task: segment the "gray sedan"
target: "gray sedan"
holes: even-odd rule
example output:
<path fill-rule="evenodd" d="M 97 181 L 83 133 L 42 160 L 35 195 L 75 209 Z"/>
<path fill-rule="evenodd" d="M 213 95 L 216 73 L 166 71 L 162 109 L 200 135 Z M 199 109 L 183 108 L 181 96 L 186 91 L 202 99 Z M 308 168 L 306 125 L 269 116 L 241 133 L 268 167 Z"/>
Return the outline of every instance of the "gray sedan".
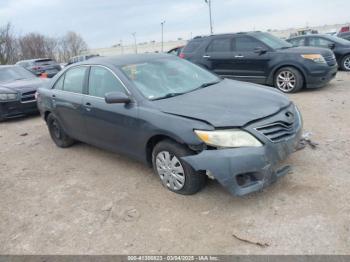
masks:
<path fill-rule="evenodd" d="M 299 141 L 302 128 L 301 116 L 295 105 L 284 94 L 268 87 L 221 78 L 185 60 L 173 56 L 161 54 L 149 54 L 145 55 L 131 55 L 108 58 L 95 58 L 66 68 L 56 76 L 48 88 L 41 88 L 38 92 L 38 107 L 47 124 L 51 137 L 57 146 L 65 148 L 73 145 L 75 141 L 82 141 L 109 150 L 126 154 L 153 167 L 154 171 L 159 177 L 163 185 L 171 191 L 182 194 L 194 194 L 204 187 L 207 178 L 215 179 L 234 195 L 240 196 L 260 190 L 289 172 L 289 166 L 281 166 L 280 162 L 289 156 L 294 150 Z"/>

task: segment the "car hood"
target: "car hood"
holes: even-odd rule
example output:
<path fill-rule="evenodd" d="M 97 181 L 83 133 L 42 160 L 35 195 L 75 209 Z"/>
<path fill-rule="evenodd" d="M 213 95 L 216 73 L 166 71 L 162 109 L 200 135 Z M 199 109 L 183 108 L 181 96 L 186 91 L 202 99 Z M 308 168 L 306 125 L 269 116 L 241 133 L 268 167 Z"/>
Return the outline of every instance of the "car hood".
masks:
<path fill-rule="evenodd" d="M 31 79 L 27 79 L 19 80 L 8 82 L 0 82 L 0 89 L 5 90 L 13 91 L 17 92 L 21 92 L 21 93 L 35 90 L 40 87 L 42 87 L 50 81 L 47 79 L 37 78 L 33 78 Z"/>
<path fill-rule="evenodd" d="M 272 115 L 278 112 L 282 109 L 291 104 L 290 100 L 282 93 L 269 87 L 262 86 L 249 83 L 226 79 L 217 84 L 201 89 L 171 98 L 154 101 L 151 102 L 162 112 L 199 120 L 206 122 L 215 127 L 241 127 L 252 121 Z"/>
<path fill-rule="evenodd" d="M 332 56 L 333 54 L 333 52 L 329 49 L 325 48 L 309 47 L 301 46 L 299 47 L 293 47 L 285 49 L 281 49 L 277 50 L 281 53 L 284 53 L 289 54 L 287 53 L 304 54 L 311 54 L 309 53 L 316 54 L 321 54 L 324 56 Z"/>

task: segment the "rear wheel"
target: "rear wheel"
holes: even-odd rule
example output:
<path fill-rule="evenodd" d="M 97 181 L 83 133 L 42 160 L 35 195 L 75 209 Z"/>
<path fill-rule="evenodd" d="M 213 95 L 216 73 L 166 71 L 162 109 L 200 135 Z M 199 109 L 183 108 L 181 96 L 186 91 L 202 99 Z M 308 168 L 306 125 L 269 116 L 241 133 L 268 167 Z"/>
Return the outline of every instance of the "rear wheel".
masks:
<path fill-rule="evenodd" d="M 274 80 L 274 86 L 284 93 L 294 93 L 298 91 L 303 87 L 304 81 L 303 77 L 300 72 L 296 69 L 292 67 L 283 67 L 276 72 Z"/>
<path fill-rule="evenodd" d="M 73 145 L 75 141 L 65 133 L 56 117 L 51 114 L 49 114 L 47 118 L 47 125 L 52 139 L 58 147 L 65 148 L 69 147 Z"/>
<path fill-rule="evenodd" d="M 181 160 L 181 156 L 182 157 L 194 154 L 188 149 L 184 146 L 170 140 L 165 140 L 160 142 L 154 147 L 152 156 L 152 160 L 154 171 L 160 178 L 163 185 L 169 190 L 176 193 L 185 195 L 189 195 L 194 194 L 201 190 L 205 185 L 207 178 L 205 174 L 198 173 L 189 165 L 185 162 Z"/>
<path fill-rule="evenodd" d="M 350 55 L 345 56 L 342 60 L 341 65 L 340 65 L 342 70 L 346 71 L 350 71 Z"/>

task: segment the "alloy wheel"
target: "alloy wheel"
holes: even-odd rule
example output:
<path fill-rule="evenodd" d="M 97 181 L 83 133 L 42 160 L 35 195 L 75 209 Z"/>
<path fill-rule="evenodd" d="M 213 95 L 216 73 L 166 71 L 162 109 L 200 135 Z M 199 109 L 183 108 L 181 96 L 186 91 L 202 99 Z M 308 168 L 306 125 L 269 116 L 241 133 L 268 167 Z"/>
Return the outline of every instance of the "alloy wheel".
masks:
<path fill-rule="evenodd" d="M 278 74 L 277 79 L 277 85 L 279 89 L 285 92 L 289 92 L 293 90 L 295 88 L 296 84 L 296 79 L 295 74 L 289 71 L 282 71 Z"/>
<path fill-rule="evenodd" d="M 179 159 L 174 155 L 167 151 L 162 151 L 157 154 L 156 159 L 156 166 L 157 172 L 160 177 L 161 180 L 165 186 L 174 191 L 176 191 L 180 190 L 184 187 L 185 183 L 185 175 L 183 167 Z"/>
<path fill-rule="evenodd" d="M 346 58 L 344 62 L 344 66 L 346 70 L 350 70 L 350 56 Z"/>

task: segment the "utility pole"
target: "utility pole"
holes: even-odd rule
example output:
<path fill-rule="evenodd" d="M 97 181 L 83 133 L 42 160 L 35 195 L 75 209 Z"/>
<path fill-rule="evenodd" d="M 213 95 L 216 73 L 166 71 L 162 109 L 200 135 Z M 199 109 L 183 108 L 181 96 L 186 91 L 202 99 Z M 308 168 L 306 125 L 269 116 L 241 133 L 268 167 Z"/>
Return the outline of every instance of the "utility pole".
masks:
<path fill-rule="evenodd" d="M 210 26 L 210 34 L 213 35 L 213 30 L 212 17 L 211 2 L 211 0 L 206 0 L 204 1 L 208 4 L 209 10 Z"/>
<path fill-rule="evenodd" d="M 164 25 L 166 21 L 164 20 L 165 21 L 161 22 L 161 51 L 163 54 L 164 50 Z"/>

